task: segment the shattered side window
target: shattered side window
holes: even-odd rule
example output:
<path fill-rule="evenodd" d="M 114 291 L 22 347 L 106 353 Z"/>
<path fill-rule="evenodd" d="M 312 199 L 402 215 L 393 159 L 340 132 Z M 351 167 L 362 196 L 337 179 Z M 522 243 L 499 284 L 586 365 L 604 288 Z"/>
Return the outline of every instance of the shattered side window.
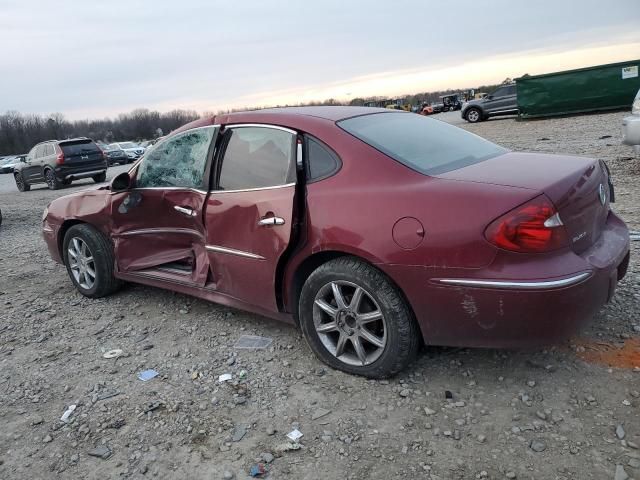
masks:
<path fill-rule="evenodd" d="M 217 127 L 204 127 L 185 132 L 160 143 L 145 156 L 138 169 L 136 184 L 137 188 L 167 187 L 202 188 L 204 184 L 204 176 L 209 148 Z"/>

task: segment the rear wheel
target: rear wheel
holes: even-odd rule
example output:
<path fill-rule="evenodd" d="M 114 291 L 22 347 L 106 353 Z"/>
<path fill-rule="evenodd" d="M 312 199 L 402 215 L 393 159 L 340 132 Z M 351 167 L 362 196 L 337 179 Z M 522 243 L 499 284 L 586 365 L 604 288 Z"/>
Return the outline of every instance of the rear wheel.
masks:
<path fill-rule="evenodd" d="M 54 190 L 61 188 L 63 186 L 63 182 L 59 181 L 52 170 L 48 168 L 45 172 L 45 180 L 47 185 L 49 189 Z"/>
<path fill-rule="evenodd" d="M 473 123 L 480 122 L 478 121 L 482 120 L 482 115 L 479 109 L 475 108 L 471 108 L 465 113 L 465 118 L 468 122 Z"/>
<path fill-rule="evenodd" d="M 25 181 L 23 176 L 21 172 L 14 172 L 14 177 L 18 190 L 21 192 L 29 191 L 30 189 L 30 185 Z"/>
<path fill-rule="evenodd" d="M 411 311 L 399 290 L 380 272 L 373 267 L 353 257 L 343 257 L 325 263 L 312 273 L 304 284 L 299 301 L 299 312 L 301 327 L 307 341 L 316 354 L 328 365 L 346 372 L 373 378 L 384 378 L 395 374 L 405 368 L 415 357 L 421 343 L 420 334 Z"/>
<path fill-rule="evenodd" d="M 106 181 L 106 172 L 102 172 L 101 174 L 97 175 L 96 175 L 92 177 L 95 183 L 101 183 Z"/>
<path fill-rule="evenodd" d="M 73 226 L 66 232 L 63 243 L 63 258 L 70 278 L 79 292 L 87 297 L 96 298 L 106 296 L 116 291 L 120 286 L 120 281 L 114 277 L 114 255 L 112 246 L 103 234 L 88 224 L 78 224 Z"/>

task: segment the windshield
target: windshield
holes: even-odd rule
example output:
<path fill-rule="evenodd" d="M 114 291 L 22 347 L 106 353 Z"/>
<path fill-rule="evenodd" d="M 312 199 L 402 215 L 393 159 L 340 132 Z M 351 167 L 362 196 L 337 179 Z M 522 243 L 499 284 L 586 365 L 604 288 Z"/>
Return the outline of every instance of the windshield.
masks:
<path fill-rule="evenodd" d="M 480 137 L 441 121 L 414 114 L 390 113 L 380 113 L 355 117 L 338 122 L 338 126 L 374 148 L 412 169 L 427 175 L 436 175 L 477 163 L 504 154 L 507 150 Z"/>
<path fill-rule="evenodd" d="M 138 146 L 132 142 L 123 142 L 118 144 L 120 148 L 125 149 L 135 148 Z"/>

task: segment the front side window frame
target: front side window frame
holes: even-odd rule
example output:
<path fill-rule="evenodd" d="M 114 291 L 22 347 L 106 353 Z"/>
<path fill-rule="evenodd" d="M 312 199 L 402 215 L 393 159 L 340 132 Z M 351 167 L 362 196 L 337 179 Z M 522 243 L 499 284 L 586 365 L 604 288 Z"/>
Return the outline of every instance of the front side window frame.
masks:
<path fill-rule="evenodd" d="M 231 124 L 223 125 L 219 134 L 219 140 L 215 155 L 215 167 L 210 190 L 213 193 L 229 193 L 249 191 L 256 191 L 290 187 L 296 185 L 296 166 L 298 162 L 297 141 L 298 132 L 292 129 L 278 125 L 254 123 L 244 123 L 242 124 Z M 230 137 L 226 132 L 242 128 L 265 128 L 287 132 L 292 135 L 292 150 L 288 176 L 292 176 L 292 181 L 277 185 L 247 188 L 232 189 L 226 190 L 220 188 L 220 183 L 222 166 Z"/>
<path fill-rule="evenodd" d="M 134 184 L 136 189 L 140 189 L 145 190 L 149 189 L 182 190 L 191 190 L 206 193 L 210 188 L 211 184 L 210 180 L 214 154 L 217 141 L 220 130 L 220 125 L 217 124 L 213 125 L 207 125 L 190 129 L 168 137 L 157 143 L 150 148 L 140 160 L 133 165 L 128 174 L 135 176 Z M 139 186 L 138 181 L 141 171 L 141 167 L 145 161 L 150 161 L 154 152 L 158 149 L 167 145 L 167 143 L 175 140 L 181 137 L 205 129 L 212 129 L 213 133 L 207 151 L 201 185 L 197 186 Z"/>

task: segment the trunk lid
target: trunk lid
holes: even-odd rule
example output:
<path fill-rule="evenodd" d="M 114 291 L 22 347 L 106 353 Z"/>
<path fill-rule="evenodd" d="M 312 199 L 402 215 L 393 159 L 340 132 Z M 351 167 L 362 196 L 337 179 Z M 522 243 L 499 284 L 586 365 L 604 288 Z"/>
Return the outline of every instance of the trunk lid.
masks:
<path fill-rule="evenodd" d="M 581 253 L 591 246 L 599 237 L 605 224 L 609 211 L 610 192 L 608 175 L 602 163 L 595 159 L 573 156 L 511 152 L 470 166 L 437 175 L 437 177 L 446 179 L 527 188 L 532 190 L 532 197 L 539 193 L 543 193 L 554 203 L 567 230 L 571 248 L 577 253 Z"/>

